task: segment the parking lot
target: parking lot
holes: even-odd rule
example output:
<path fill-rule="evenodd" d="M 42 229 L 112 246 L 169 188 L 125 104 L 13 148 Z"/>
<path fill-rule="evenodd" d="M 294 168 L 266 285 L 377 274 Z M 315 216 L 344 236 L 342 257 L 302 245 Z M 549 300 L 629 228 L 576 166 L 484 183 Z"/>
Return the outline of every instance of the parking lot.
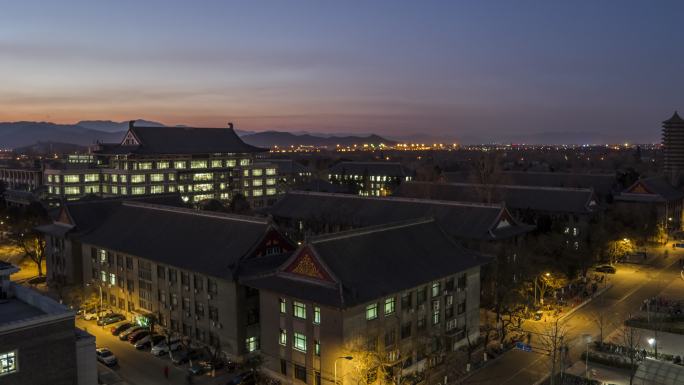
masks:
<path fill-rule="evenodd" d="M 77 317 L 76 326 L 85 330 L 96 337 L 97 347 L 107 347 L 114 353 L 118 360 L 118 364 L 111 369 L 130 385 L 137 385 L 158 384 L 162 385 L 175 384 L 184 385 L 188 384 L 187 379 L 188 367 L 187 363 L 176 367 L 171 361 L 168 354 L 158 357 L 151 354 L 148 349 L 142 350 L 136 350 L 133 345 L 126 341 L 121 341 L 110 333 L 111 326 L 98 326 L 95 321 L 86 321 Z M 205 385 L 225 384 L 231 379 L 232 375 L 218 370 L 213 378 L 208 374 L 193 377 L 192 384 Z M 164 367 L 168 367 L 169 379 L 165 378 Z M 99 363 L 101 370 L 105 367 Z"/>

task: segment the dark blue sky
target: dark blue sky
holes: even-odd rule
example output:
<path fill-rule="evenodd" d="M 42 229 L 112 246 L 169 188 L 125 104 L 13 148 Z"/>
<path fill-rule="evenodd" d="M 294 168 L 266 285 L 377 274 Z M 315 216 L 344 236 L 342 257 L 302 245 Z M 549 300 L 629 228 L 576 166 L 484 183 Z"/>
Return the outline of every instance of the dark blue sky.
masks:
<path fill-rule="evenodd" d="M 278 129 L 338 132 L 373 132 L 392 135 L 420 133 L 484 140 L 514 140 L 538 133 L 560 133 L 622 141 L 658 141 L 660 121 L 668 117 L 674 109 L 684 110 L 684 1 L 304 1 L 144 1 L 65 1 L 48 3 L 24 0 L 4 4 L 0 17 L 0 120 L 42 120 L 73 122 L 84 119 L 128 119 L 140 117 L 175 124 L 222 126 L 229 120 L 248 130 Z"/>

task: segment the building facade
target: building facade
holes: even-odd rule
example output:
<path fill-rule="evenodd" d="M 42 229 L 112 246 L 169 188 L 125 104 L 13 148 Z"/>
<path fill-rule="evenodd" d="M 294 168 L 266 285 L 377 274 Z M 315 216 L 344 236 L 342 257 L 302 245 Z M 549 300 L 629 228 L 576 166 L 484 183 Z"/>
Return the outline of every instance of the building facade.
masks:
<path fill-rule="evenodd" d="M 336 184 L 348 185 L 358 192 L 359 195 L 368 196 L 389 196 L 400 184 L 413 180 L 413 175 L 399 163 L 395 162 L 340 162 L 329 169 L 328 175 L 328 179 L 331 183 Z"/>
<path fill-rule="evenodd" d="M 242 278 L 244 284 L 259 289 L 262 323 L 260 351 L 265 358 L 265 366 L 267 374 L 286 384 L 366 384 L 383 383 L 384 376 L 408 375 L 443 369 L 449 356 L 467 343 L 466 335 L 474 341 L 479 335 L 480 266 L 487 260 L 456 245 L 441 232 L 433 219 L 366 228 L 319 237 L 313 237 L 272 273 Z"/>
<path fill-rule="evenodd" d="M 9 282 L 10 275 L 19 270 L 13 266 L 0 261 L 0 282 L 2 286 L 0 292 L 3 302 L 0 306 L 0 384 L 15 385 L 89 385 L 97 382 L 97 374 L 95 354 L 95 337 L 74 328 L 75 314 L 62 305 L 30 289 Z"/>
<path fill-rule="evenodd" d="M 260 207 L 275 199 L 277 192 L 277 167 L 264 163 L 255 164 L 256 154 L 267 151 L 244 143 L 235 133 L 231 124 L 226 128 L 151 127 L 135 127 L 132 122 L 121 144 L 101 144 L 94 150 L 92 160 L 79 165 L 69 165 L 45 169 L 45 182 L 50 197 L 73 201 L 89 194 L 106 197 L 111 196 L 136 196 L 154 194 L 179 193 L 185 201 L 193 204 L 212 199 L 230 201 L 238 194 L 243 195 L 254 207 Z"/>

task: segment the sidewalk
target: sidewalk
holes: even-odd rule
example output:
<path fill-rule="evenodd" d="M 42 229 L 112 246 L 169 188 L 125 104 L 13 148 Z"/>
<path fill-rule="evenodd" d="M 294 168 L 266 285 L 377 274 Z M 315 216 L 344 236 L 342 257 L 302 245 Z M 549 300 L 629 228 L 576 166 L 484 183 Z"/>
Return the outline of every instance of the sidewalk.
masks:
<path fill-rule="evenodd" d="M 629 385 L 629 374 L 627 370 L 618 369 L 598 364 L 590 363 L 589 364 L 589 378 L 592 379 L 601 381 L 606 384 L 625 385 Z M 585 361 L 578 361 L 565 371 L 566 372 L 581 377 L 585 377 L 586 370 Z"/>

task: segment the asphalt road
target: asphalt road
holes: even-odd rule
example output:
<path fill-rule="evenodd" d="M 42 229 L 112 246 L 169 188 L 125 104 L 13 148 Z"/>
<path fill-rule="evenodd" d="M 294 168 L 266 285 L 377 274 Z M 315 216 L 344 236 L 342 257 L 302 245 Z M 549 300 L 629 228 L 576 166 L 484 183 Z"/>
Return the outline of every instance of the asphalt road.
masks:
<path fill-rule="evenodd" d="M 149 353 L 149 349 L 140 351 L 136 350 L 128 341 L 121 341 L 109 332 L 110 326 L 104 328 L 97 326 L 95 321 L 86 321 L 82 319 L 77 319 L 76 326 L 87 331 L 96 337 L 96 347 L 107 347 L 114 353 L 120 363 L 112 369 L 123 379 L 132 385 L 167 385 L 171 384 L 186 385 L 187 364 L 178 367 L 173 365 L 168 356 L 157 357 Z M 228 381 L 228 377 L 214 378 L 206 375 L 193 377 L 193 384 L 199 385 L 218 384 L 224 384 Z M 164 379 L 164 366 L 169 366 L 169 380 Z"/>
<path fill-rule="evenodd" d="M 594 319 L 597 312 L 604 312 L 608 320 L 602 333 L 606 336 L 621 326 L 623 321 L 638 310 L 644 300 L 658 295 L 673 280 L 680 279 L 679 258 L 684 257 L 684 252 L 670 250 L 668 258 L 658 257 L 649 266 L 629 265 L 619 265 L 617 273 L 609 276 L 612 286 L 600 296 L 561 321 L 567 329 L 567 340 L 570 350 L 565 362 L 566 368 L 579 359 L 581 354 L 587 348 L 582 335 L 589 334 L 596 340 L 599 335 L 599 328 Z M 482 368 L 466 379 L 463 383 L 473 385 L 531 385 L 545 378 L 550 372 L 550 358 L 540 350 L 539 343 L 533 335 L 532 340 L 533 352 L 510 351 Z M 523 329 L 535 332 L 541 332 L 548 329 L 548 323 L 531 321 L 525 324 Z"/>

